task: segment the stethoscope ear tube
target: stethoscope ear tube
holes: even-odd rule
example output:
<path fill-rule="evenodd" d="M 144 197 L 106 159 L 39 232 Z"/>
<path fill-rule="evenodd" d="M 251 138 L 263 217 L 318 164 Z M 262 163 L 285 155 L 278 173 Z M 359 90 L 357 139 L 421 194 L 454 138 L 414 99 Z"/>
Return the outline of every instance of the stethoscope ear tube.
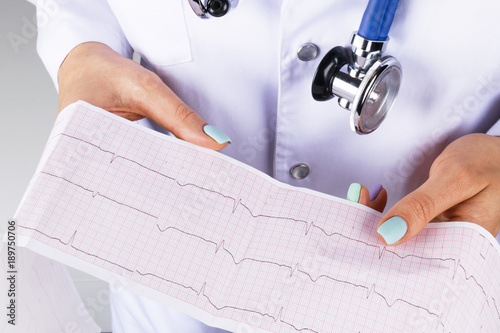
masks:
<path fill-rule="evenodd" d="M 400 0 L 370 0 L 365 11 L 359 27 L 358 34 L 363 37 L 372 40 L 385 41 L 387 38 Z"/>
<path fill-rule="evenodd" d="M 341 46 L 337 46 L 330 50 L 321 61 L 315 73 L 311 89 L 313 98 L 317 101 L 327 101 L 335 96 L 332 91 L 333 81 L 339 72 L 341 68 L 350 63 L 350 55 L 345 48 Z"/>

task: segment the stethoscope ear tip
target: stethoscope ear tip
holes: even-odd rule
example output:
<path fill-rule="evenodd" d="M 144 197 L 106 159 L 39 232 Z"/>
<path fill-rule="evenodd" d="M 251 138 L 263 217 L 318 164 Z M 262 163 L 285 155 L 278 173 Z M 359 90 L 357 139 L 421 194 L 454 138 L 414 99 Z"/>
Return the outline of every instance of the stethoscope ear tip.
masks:
<path fill-rule="evenodd" d="M 227 13 L 231 8 L 233 0 L 188 0 L 191 7 L 197 16 L 201 18 L 217 17 L 221 17 L 227 14 Z"/>
<path fill-rule="evenodd" d="M 208 0 L 207 5 L 207 10 L 210 15 L 214 17 L 220 17 L 224 16 L 228 12 L 230 8 L 230 4 L 229 0 Z"/>

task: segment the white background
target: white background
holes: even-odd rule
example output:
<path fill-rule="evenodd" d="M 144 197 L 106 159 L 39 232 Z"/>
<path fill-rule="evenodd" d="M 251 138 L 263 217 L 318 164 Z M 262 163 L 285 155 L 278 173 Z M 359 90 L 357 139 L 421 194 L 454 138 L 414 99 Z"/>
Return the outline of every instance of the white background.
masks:
<path fill-rule="evenodd" d="M 58 107 L 57 91 L 36 52 L 36 28 L 35 7 L 26 1 L 20 0 L 1 0 L 0 5 L 0 108 L 1 112 L 0 129 L 1 196 L 0 205 L 0 233 L 4 233 L 7 226 L 7 220 L 13 216 L 32 175 L 33 175 L 56 116 Z M 108 294 L 107 284 L 81 272 L 70 270 L 84 302 L 104 332 L 110 331 L 110 313 L 107 299 L 103 301 Z"/>

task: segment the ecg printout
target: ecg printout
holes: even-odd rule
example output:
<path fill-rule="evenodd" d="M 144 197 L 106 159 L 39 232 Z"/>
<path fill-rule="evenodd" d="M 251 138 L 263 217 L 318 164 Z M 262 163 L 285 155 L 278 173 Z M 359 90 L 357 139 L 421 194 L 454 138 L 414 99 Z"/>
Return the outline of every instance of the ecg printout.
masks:
<path fill-rule="evenodd" d="M 65 109 L 58 117 L 41 161 L 15 216 L 19 236 L 28 248 L 109 280 L 114 276 L 127 281 L 130 288 L 185 311 L 210 325 L 241 332 L 463 332 L 500 332 L 500 248 L 495 239 L 483 229 L 468 223 L 432 224 L 414 239 L 399 247 L 386 247 L 376 236 L 375 227 L 382 214 L 355 203 L 316 192 L 283 184 L 247 166 L 221 154 L 160 134 L 85 103 L 78 102 Z"/>
<path fill-rule="evenodd" d="M 6 321 L 12 318 L 8 317 L 0 322 L 0 332 L 9 333 L 71 332 L 98 333 L 102 331 L 87 311 L 64 265 L 37 254 L 26 248 L 16 248 L 16 273 L 15 289 L 16 311 L 15 326 Z M 2 267 L 9 277 L 12 270 L 9 266 L 7 258 L 7 244 L 1 244 L 0 254 Z M 0 282 L 0 291 L 7 296 L 11 281 L 4 278 Z"/>

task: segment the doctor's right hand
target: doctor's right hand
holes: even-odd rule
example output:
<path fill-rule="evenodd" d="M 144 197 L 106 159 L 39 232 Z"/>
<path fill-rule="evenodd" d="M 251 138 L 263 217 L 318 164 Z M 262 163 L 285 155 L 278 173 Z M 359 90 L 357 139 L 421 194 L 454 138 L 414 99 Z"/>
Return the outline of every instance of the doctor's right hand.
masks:
<path fill-rule="evenodd" d="M 124 57 L 102 43 L 94 42 L 88 42 L 76 46 L 67 56 L 60 67 L 58 75 L 59 93 L 59 111 L 78 100 L 82 100 L 130 120 L 137 120 L 143 118 L 149 118 L 179 138 L 197 145 L 216 150 L 224 149 L 231 140 L 225 133 L 214 126 L 208 124 L 173 93 L 156 74 L 146 69 L 130 59 Z"/>

